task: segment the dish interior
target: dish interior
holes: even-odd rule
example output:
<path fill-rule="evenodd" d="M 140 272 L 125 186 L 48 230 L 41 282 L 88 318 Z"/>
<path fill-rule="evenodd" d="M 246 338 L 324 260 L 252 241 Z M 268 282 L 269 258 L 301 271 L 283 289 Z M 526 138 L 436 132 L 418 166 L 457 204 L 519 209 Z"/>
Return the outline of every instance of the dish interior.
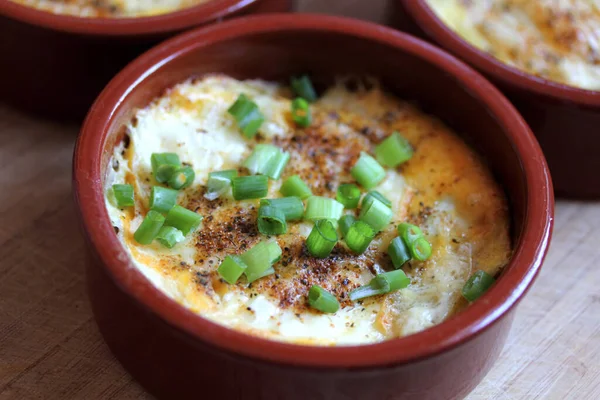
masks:
<path fill-rule="evenodd" d="M 594 1 L 586 0 L 569 0 L 565 1 L 545 0 L 489 0 L 473 1 L 451 0 L 426 0 L 427 5 L 432 9 L 441 21 L 472 45 L 508 65 L 541 78 L 577 88 L 596 91 L 600 89 L 600 49 L 598 45 L 600 22 L 600 10 Z"/>
<path fill-rule="evenodd" d="M 464 141 L 482 155 L 497 182 L 504 188 L 510 210 L 511 241 L 517 244 L 524 219 L 526 188 L 519 162 L 511 141 L 500 131 L 505 128 L 497 123 L 484 105 L 457 80 L 427 61 L 388 46 L 357 38 L 350 48 L 342 37 L 335 33 L 323 34 L 304 32 L 300 35 L 290 32 L 277 36 L 257 34 L 249 38 L 228 40 L 215 44 L 201 46 L 163 64 L 136 84 L 140 86 L 127 95 L 112 118 L 101 162 L 101 171 L 107 171 L 111 166 L 109 162 L 115 148 L 123 145 L 126 129 L 137 109 L 145 108 L 154 98 L 165 93 L 168 89 L 192 76 L 202 77 L 209 74 L 224 74 L 237 79 L 256 79 L 284 82 L 291 76 L 309 72 L 319 91 L 324 92 L 326 88 L 334 86 L 338 76 L 378 76 L 382 86 L 399 98 L 408 100 L 426 112 L 435 115 L 462 137 Z M 368 60 L 384 56 L 387 62 L 375 66 Z M 489 131 L 489 136 L 480 133 Z"/>
<path fill-rule="evenodd" d="M 212 0 L 10 0 L 28 7 L 30 7 L 56 14 L 80 17 L 105 18 L 124 18 L 145 17 L 164 14 L 180 10 L 205 3 Z"/>

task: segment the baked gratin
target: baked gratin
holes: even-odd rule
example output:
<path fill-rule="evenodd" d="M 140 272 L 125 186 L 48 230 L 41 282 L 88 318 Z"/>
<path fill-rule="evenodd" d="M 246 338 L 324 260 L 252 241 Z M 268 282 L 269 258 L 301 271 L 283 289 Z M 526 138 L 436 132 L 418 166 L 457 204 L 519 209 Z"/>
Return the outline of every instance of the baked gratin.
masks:
<path fill-rule="evenodd" d="M 554 82 L 589 90 L 600 90 L 600 2 L 593 0 L 426 0 L 429 5 L 443 22 L 472 45 L 490 54 L 499 60 L 523 71 Z"/>
<path fill-rule="evenodd" d="M 180 82 L 137 113 L 126 129 L 126 137 L 115 150 L 105 180 L 107 210 L 116 233 L 135 266 L 160 290 L 198 315 L 233 329 L 275 340 L 314 345 L 355 345 L 377 342 L 418 332 L 441 322 L 463 309 L 491 286 L 511 255 L 506 197 L 482 160 L 442 122 L 385 92 L 374 79 L 341 79 L 318 97 L 308 76 L 292 79 L 292 86 L 258 80 L 240 81 L 224 75 L 211 75 Z"/>

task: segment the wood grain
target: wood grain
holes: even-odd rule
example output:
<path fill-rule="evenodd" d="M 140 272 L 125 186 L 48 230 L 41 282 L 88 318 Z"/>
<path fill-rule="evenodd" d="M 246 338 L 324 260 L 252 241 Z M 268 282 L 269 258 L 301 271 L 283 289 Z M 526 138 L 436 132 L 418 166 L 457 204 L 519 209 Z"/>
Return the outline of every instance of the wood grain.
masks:
<path fill-rule="evenodd" d="M 0 399 L 150 399 L 112 357 L 95 326 L 85 292 L 83 268 L 84 246 L 77 224 L 71 199 L 71 158 L 77 127 L 41 121 L 0 106 L 0 252 Z M 600 225 L 600 203 L 585 203 L 562 201 L 558 203 L 554 238 L 548 258 L 536 283 L 520 306 L 507 344 L 498 362 L 483 382 L 467 399 L 473 400 L 540 399 L 600 400 Z M 301 0 L 298 9 L 339 13 L 380 21 L 385 14 L 386 0 L 343 1 Z"/>

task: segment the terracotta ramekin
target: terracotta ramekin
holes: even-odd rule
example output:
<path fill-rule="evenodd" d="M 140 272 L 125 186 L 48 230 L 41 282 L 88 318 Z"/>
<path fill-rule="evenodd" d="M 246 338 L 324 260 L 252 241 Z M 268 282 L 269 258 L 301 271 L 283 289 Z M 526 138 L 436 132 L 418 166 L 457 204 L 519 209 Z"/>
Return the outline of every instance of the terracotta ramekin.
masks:
<path fill-rule="evenodd" d="M 116 73 L 137 56 L 162 40 L 184 30 L 239 15 L 261 13 L 290 11 L 293 0 L 213 0 L 200 5 L 172 13 L 150 17 L 132 18 L 83 18 L 54 14 L 18 4 L 9 0 L 0 0 L 0 101 L 27 112 L 55 119 L 82 119 L 94 100 L 103 88 Z"/>
<path fill-rule="evenodd" d="M 87 269 L 89 292 L 98 326 L 115 355 L 139 382 L 157 397 L 181 399 L 215 395 L 222 399 L 284 400 L 459 399 L 475 387 L 498 357 L 512 321 L 516 304 L 534 281 L 549 245 L 553 216 L 552 186 L 545 159 L 532 133 L 511 104 L 481 75 L 452 56 L 416 38 L 378 25 L 339 17 L 298 14 L 282 14 L 238 19 L 187 33 L 161 44 L 137 59 L 113 79 L 94 104 L 81 131 L 74 156 L 74 194 L 91 252 Z M 123 127 L 137 107 L 145 107 L 155 95 L 190 76 L 220 72 L 237 77 L 287 81 L 290 75 L 308 71 L 316 82 L 323 84 L 339 74 L 367 74 L 379 77 L 387 88 L 445 120 L 484 156 L 498 179 L 504 186 L 511 205 L 514 256 L 494 287 L 462 313 L 437 326 L 414 335 L 377 344 L 351 347 L 312 347 L 270 341 L 225 328 L 188 311 L 159 291 L 136 270 L 113 230 L 105 208 L 103 185 L 110 155 L 123 135 Z"/>
<path fill-rule="evenodd" d="M 400 29 L 430 40 L 441 46 L 476 68 L 498 86 L 517 107 L 537 137 L 546 156 L 552 175 L 557 195 L 578 198 L 600 198 L 600 135 L 597 130 L 600 125 L 600 92 L 585 90 L 549 81 L 524 72 L 500 61 L 471 45 L 439 19 L 425 0 L 393 0 L 395 26 Z"/>

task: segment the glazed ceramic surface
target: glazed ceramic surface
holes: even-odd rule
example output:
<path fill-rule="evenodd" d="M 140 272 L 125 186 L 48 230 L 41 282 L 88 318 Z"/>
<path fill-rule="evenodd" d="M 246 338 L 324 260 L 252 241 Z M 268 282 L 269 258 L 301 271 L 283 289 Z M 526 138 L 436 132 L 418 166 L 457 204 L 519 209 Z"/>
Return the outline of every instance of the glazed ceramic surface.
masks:
<path fill-rule="evenodd" d="M 600 171 L 600 158 L 597 154 L 600 149 L 600 135 L 596 132 L 600 119 L 600 92 L 580 89 L 546 80 L 526 73 L 501 62 L 484 52 L 472 46 L 443 23 L 427 5 L 426 0 L 394 0 L 395 27 L 433 41 L 481 71 L 502 89 L 522 114 L 540 142 L 549 164 L 557 194 L 562 196 L 584 198 L 600 198 L 600 176 L 593 171 Z"/>
<path fill-rule="evenodd" d="M 176 12 L 150 17 L 114 19 L 92 18 L 82 18 L 64 15 L 57 15 L 18 4 L 10 0 L 0 0 L 0 53 L 3 60 L 0 64 L 0 101 L 34 114 L 61 120 L 67 119 L 76 120 L 83 117 L 95 98 L 112 77 L 131 60 L 160 41 L 186 29 L 218 21 L 229 17 L 246 14 L 288 11 L 291 7 L 291 0 L 216 0 Z"/>
<path fill-rule="evenodd" d="M 201 395 L 216 395 L 224 399 L 450 399 L 463 397 L 482 379 L 499 354 L 511 323 L 514 307 L 529 288 L 539 270 L 549 244 L 553 214 L 552 185 L 542 152 L 523 120 L 507 100 L 479 74 L 446 53 L 415 38 L 377 25 L 344 18 L 297 14 L 245 18 L 190 32 L 164 43 L 134 61 L 111 82 L 94 104 L 83 128 L 74 154 L 74 194 L 89 245 L 88 284 L 96 319 L 109 346 L 126 368 L 151 392 L 161 398 L 196 398 Z M 162 294 L 135 269 L 113 231 L 104 204 L 103 179 L 112 150 L 124 136 L 123 126 L 138 108 L 145 106 L 165 89 L 191 76 L 219 72 L 239 78 L 260 78 L 270 80 L 287 80 L 292 75 L 308 71 L 320 88 L 328 84 L 336 74 L 366 74 L 379 77 L 387 89 L 444 120 L 484 157 L 500 184 L 504 187 L 511 207 L 514 256 L 494 287 L 465 311 L 443 323 L 415 335 L 371 345 L 348 347 L 312 347 L 270 341 L 227 329 L 190 312 Z"/>

